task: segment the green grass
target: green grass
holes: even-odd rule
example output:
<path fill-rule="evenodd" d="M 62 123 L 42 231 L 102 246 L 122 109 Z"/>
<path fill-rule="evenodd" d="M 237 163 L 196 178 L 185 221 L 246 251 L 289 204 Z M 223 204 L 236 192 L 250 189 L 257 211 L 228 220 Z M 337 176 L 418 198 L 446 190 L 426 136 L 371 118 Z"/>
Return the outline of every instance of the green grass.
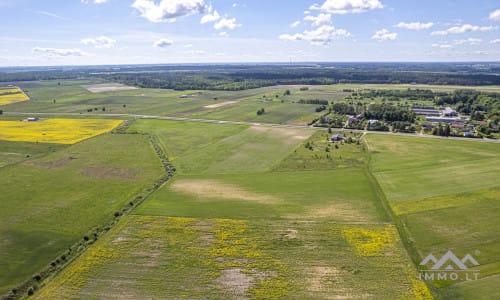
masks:
<path fill-rule="evenodd" d="M 293 153 L 272 169 L 278 171 L 311 170 L 323 170 L 349 168 L 362 168 L 368 165 L 368 155 L 365 144 L 361 139 L 360 134 L 350 133 L 347 131 L 341 132 L 345 138 L 351 138 L 352 143 L 342 142 L 331 142 L 331 135 L 341 133 L 336 131 L 329 133 L 325 130 L 316 132 L 307 140 L 303 142 L 295 149 Z M 358 145 L 357 140 L 360 141 Z"/>
<path fill-rule="evenodd" d="M 182 122 L 158 120 L 136 120 L 128 130 L 129 133 L 139 132 L 140 133 L 150 133 L 156 135 L 159 139 L 162 147 L 168 155 L 170 160 L 175 162 L 180 156 L 184 156 L 187 152 L 199 150 L 213 143 L 241 132 L 248 128 L 248 126 L 231 126 L 220 124 Z"/>
<path fill-rule="evenodd" d="M 38 159 L 29 160 L 22 163 L 2 168 L 0 173 L 2 201 L 0 203 L 0 271 L 0 293 L 6 292 L 45 266 L 68 247 L 77 241 L 92 228 L 101 226 L 113 217 L 113 213 L 162 174 L 162 167 L 146 137 L 106 134 L 58 151 Z"/>
<path fill-rule="evenodd" d="M 44 154 L 54 152 L 67 146 L 64 145 L 56 144 L 33 143 L 25 142 L 20 142 L 0 141 L 0 168 L 10 164 L 16 163 L 27 159 L 34 158 L 44 155 Z"/>
<path fill-rule="evenodd" d="M 393 202 L 419 199 L 468 191 L 477 189 L 494 187 L 498 185 L 497 176 L 500 170 L 499 145 L 494 143 L 484 143 L 469 141 L 464 141 L 408 137 L 397 137 L 377 135 L 368 135 L 368 145 L 371 152 L 373 161 L 372 168 L 389 201 Z"/>
<path fill-rule="evenodd" d="M 285 157 L 313 132 L 308 130 L 239 126 L 220 124 L 194 123 L 151 120 L 138 120 L 129 128 L 128 132 L 151 132 L 158 136 L 172 163 L 178 170 L 179 174 L 230 173 L 251 173 L 268 171 L 275 164 Z"/>
<path fill-rule="evenodd" d="M 368 135 L 368 143 L 372 156 L 372 167 L 375 176 L 379 181 L 393 211 L 402 222 L 402 227 L 408 237 L 409 246 L 414 249 L 414 261 L 418 263 L 431 252 L 438 258 L 450 249 L 461 258 L 468 253 L 474 256 L 480 264 L 480 280 L 466 283 L 458 282 L 429 282 L 436 286 L 438 295 L 446 299 L 469 299 L 474 292 L 480 297 L 484 297 L 497 286 L 500 267 L 498 252 L 500 248 L 500 239 L 497 231 L 500 209 L 500 185 L 497 179 L 500 169 L 500 145 L 491 143 L 391 136 L 382 136 Z"/>
<path fill-rule="evenodd" d="M 176 176 L 174 180 L 157 192 L 137 210 L 138 214 L 204 218 L 271 219 L 313 219 L 361 223 L 368 222 L 376 222 L 384 219 L 378 207 L 378 200 L 370 188 L 370 183 L 363 170 L 326 171 L 296 172 L 282 172 L 258 174 L 189 176 Z M 222 200 L 219 193 L 226 194 Z"/>
<path fill-rule="evenodd" d="M 343 226 L 335 223 L 276 221 L 245 221 L 226 219 L 204 219 L 134 216 L 128 216 L 106 236 L 98 241 L 75 262 L 35 295 L 35 299 L 50 299 L 101 298 L 153 298 L 228 299 L 246 298 L 255 299 L 304 299 L 361 298 L 367 297 L 379 299 L 415 298 L 415 282 L 410 279 L 416 274 L 405 268 L 409 262 L 400 243 L 396 242 L 392 245 L 390 254 L 370 257 L 360 257 L 342 235 Z M 385 225 L 372 225 L 372 229 L 383 229 Z"/>
<path fill-rule="evenodd" d="M 122 221 L 38 293 L 40 298 L 81 298 L 87 295 L 99 295 L 103 297 L 131 297 L 213 299 L 246 297 L 256 299 L 326 299 L 330 297 L 369 297 L 389 299 L 400 297 L 416 298 L 419 291 L 428 292 L 423 284 L 416 280 L 417 275 L 381 203 L 367 169 L 367 149 L 361 144 L 340 145 L 339 151 L 346 157 L 346 168 L 335 163 L 318 162 L 310 153 L 301 150 L 309 137 L 319 147 L 326 139 L 323 132 L 310 136 L 314 132 L 293 129 L 140 120 L 135 122 L 127 131 L 156 134 L 178 170 L 173 179 L 159 189 Z M 286 170 L 278 167 L 297 159 L 297 154 L 308 161 L 308 168 Z M 346 234 L 348 230 L 373 233 L 373 237 L 354 234 L 352 241 Z M 367 247 L 374 253 L 367 255 L 359 252 L 359 247 Z"/>

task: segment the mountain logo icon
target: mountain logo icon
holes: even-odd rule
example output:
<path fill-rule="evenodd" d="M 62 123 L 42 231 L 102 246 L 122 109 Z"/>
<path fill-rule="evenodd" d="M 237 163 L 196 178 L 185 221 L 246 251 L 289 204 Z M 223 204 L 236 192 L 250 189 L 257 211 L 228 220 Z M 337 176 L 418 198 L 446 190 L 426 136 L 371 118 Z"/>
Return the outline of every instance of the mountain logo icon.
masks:
<path fill-rule="evenodd" d="M 449 251 L 438 260 L 434 255 L 430 254 L 421 261 L 420 265 L 424 266 L 430 262 L 434 263 L 430 270 L 467 270 L 468 268 L 467 264 L 474 266 L 478 266 L 480 264 L 469 254 L 465 255 L 461 260 L 451 251 Z"/>

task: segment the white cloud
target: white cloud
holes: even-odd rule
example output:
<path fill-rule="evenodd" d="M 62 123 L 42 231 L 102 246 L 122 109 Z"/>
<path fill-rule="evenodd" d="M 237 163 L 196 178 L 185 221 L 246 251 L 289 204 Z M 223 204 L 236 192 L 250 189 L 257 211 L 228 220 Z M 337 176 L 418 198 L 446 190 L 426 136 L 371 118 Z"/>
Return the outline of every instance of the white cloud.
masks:
<path fill-rule="evenodd" d="M 91 3 L 91 2 L 95 4 L 102 4 L 107 2 L 109 0 L 92 0 L 94 1 L 86 0 L 81 0 L 82 3 L 87 4 Z"/>
<path fill-rule="evenodd" d="M 53 57 L 59 57 L 78 56 L 85 56 L 86 54 L 82 50 L 75 48 L 71 49 L 61 48 L 50 48 L 36 47 L 32 49 L 32 52 L 37 55 L 41 55 Z"/>
<path fill-rule="evenodd" d="M 238 27 L 241 27 L 242 25 L 236 23 L 236 18 L 230 18 L 232 19 L 227 18 L 223 18 L 218 21 L 218 22 L 214 24 L 214 28 L 218 30 L 220 30 L 226 28 L 232 30 Z"/>
<path fill-rule="evenodd" d="M 226 32 L 220 32 L 218 35 L 218 36 L 223 37 L 227 37 L 230 35 Z"/>
<path fill-rule="evenodd" d="M 459 34 L 467 32 L 484 32 L 491 31 L 497 29 L 497 27 L 493 26 L 479 26 L 468 24 L 463 24 L 465 25 L 451 27 L 445 30 L 432 32 L 431 35 L 442 35 L 455 34 Z"/>
<path fill-rule="evenodd" d="M 490 13 L 489 18 L 491 20 L 496 21 L 500 21 L 500 9 L 498 9 Z"/>
<path fill-rule="evenodd" d="M 308 10 L 305 10 L 304 13 L 306 15 L 308 15 L 312 13 Z"/>
<path fill-rule="evenodd" d="M 161 0 L 159 4 L 151 0 L 135 0 L 132 7 L 140 11 L 141 16 L 155 23 L 163 22 L 176 19 L 176 18 L 204 12 L 209 10 L 209 5 L 205 4 L 205 0 Z"/>
<path fill-rule="evenodd" d="M 431 22 L 427 23 L 414 22 L 408 23 L 405 22 L 401 22 L 394 26 L 394 27 L 407 29 L 412 30 L 419 30 L 428 29 L 430 28 L 435 24 Z"/>
<path fill-rule="evenodd" d="M 81 41 L 84 45 L 88 45 L 93 46 L 96 48 L 113 48 L 116 42 L 116 40 L 110 38 L 105 36 L 99 36 L 101 37 L 93 38 L 86 38 L 81 40 Z"/>
<path fill-rule="evenodd" d="M 375 33 L 372 37 L 372 39 L 379 41 L 391 40 L 395 40 L 398 38 L 398 34 L 389 32 L 387 29 L 382 29 L 375 32 Z"/>
<path fill-rule="evenodd" d="M 495 44 L 500 43 L 500 39 L 495 39 L 490 41 L 491 44 Z"/>
<path fill-rule="evenodd" d="M 341 37 L 349 37 L 350 33 L 343 29 L 336 29 L 335 27 L 328 25 L 324 25 L 314 30 L 310 31 L 304 31 L 303 33 L 299 33 L 291 35 L 289 34 L 283 34 L 278 37 L 282 40 L 290 40 L 288 41 L 304 40 L 308 41 L 314 45 L 326 45 L 330 44 L 332 40 Z"/>
<path fill-rule="evenodd" d="M 453 48 L 453 46 L 448 44 L 440 44 L 436 43 L 431 45 L 433 46 L 432 47 L 444 49 L 451 48 Z"/>
<path fill-rule="evenodd" d="M 220 19 L 220 17 L 219 13 L 215 10 L 211 13 L 207 14 L 203 16 L 200 22 L 202 24 L 208 23 L 210 22 L 214 22 Z"/>
<path fill-rule="evenodd" d="M 384 7 L 379 0 L 327 0 L 321 5 L 315 4 L 310 7 L 311 10 L 321 10 L 328 13 L 337 14 L 358 13 L 362 13 L 370 10 L 379 9 Z"/>
<path fill-rule="evenodd" d="M 481 55 L 486 55 L 490 54 L 486 51 L 478 50 L 480 51 L 475 51 L 474 54 Z"/>
<path fill-rule="evenodd" d="M 469 44 L 470 45 L 477 45 L 481 43 L 482 43 L 483 40 L 482 39 L 474 38 L 467 38 L 469 39 L 456 40 L 453 42 L 457 45 Z"/>
<path fill-rule="evenodd" d="M 298 27 L 301 23 L 300 21 L 296 21 L 290 24 L 291 29 L 292 28 L 294 28 Z"/>
<path fill-rule="evenodd" d="M 157 48 L 166 48 L 172 45 L 173 45 L 173 41 L 168 39 L 163 38 L 159 40 L 155 42 L 154 42 L 153 46 Z"/>
<path fill-rule="evenodd" d="M 310 21 L 312 22 L 312 26 L 316 26 L 317 27 L 323 25 L 330 24 L 331 22 L 331 14 L 324 14 L 322 13 L 317 16 L 308 15 L 304 17 L 305 22 L 306 21 Z"/>

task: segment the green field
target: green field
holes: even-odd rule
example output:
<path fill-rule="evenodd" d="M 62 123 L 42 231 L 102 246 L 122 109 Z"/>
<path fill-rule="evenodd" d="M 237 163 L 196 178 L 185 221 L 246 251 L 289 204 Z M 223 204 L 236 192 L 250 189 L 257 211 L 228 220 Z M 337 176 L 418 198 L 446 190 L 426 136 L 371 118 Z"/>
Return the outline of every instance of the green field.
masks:
<path fill-rule="evenodd" d="M 58 144 L 31 143 L 27 142 L 18 142 L 4 141 L 0 140 L 0 168 L 10 164 L 41 156 L 47 153 L 54 152 L 65 147 L 64 145 Z"/>
<path fill-rule="evenodd" d="M 457 89 L 451 86 L 369 85 L 309 86 L 309 90 L 300 90 L 301 86 L 279 86 L 240 91 L 184 91 L 144 89 L 92 93 L 83 87 L 103 81 L 76 80 L 21 83 L 21 87 L 30 97 L 30 101 L 3 106 L 4 111 L 75 113 L 74 118 L 105 118 L 104 114 L 143 114 L 254 122 L 247 125 L 122 118 L 130 119 L 121 129 L 70 146 L 62 145 L 0 141 L 0 196 L 0 294 L 7 293 L 72 250 L 71 261 L 58 262 L 53 277 L 30 283 L 37 299 L 88 299 L 147 298 L 158 299 L 481 299 L 498 298 L 500 238 L 497 231 L 500 208 L 500 160 L 498 143 L 336 131 L 267 126 L 263 123 L 302 124 L 320 116 L 313 105 L 296 103 L 301 99 L 343 101 L 353 90 L 421 88 L 448 91 Z M 438 258 L 451 249 L 460 259 L 470 252 L 480 263 L 480 280 L 467 282 L 419 281 L 419 262 L 431 252 Z M 175 175 L 166 183 L 165 163 L 161 151 L 176 170 Z M 330 142 L 331 135 L 344 134 L 344 142 Z M 21 116 L 3 114 L 1 120 L 21 120 Z M 483 87 L 487 91 L 499 91 L 497 87 Z M 255 111 L 265 108 L 265 114 L 258 116 Z"/>
<path fill-rule="evenodd" d="M 445 298 L 468 299 L 476 293 L 485 299 L 493 295 L 489 291 L 493 291 L 498 286 L 500 240 L 496 226 L 500 210 L 500 185 L 498 181 L 500 166 L 499 145 L 488 143 L 385 136 L 370 135 L 367 139 L 373 162 L 372 166 L 374 174 L 382 187 L 393 212 L 401 221 L 413 252 L 414 262 L 419 262 L 431 252 L 437 257 L 452 249 L 457 256 L 462 257 L 469 253 L 477 258 L 480 265 L 480 280 L 466 283 L 443 282 L 439 281 L 433 282 L 437 287 L 450 286 L 436 290 Z"/>
<path fill-rule="evenodd" d="M 331 297 L 358 297 L 427 299 L 431 296 L 424 283 L 417 280 L 417 275 L 393 225 L 382 206 L 373 181 L 367 171 L 367 150 L 363 144 L 338 144 L 337 154 L 344 153 L 345 159 L 333 155 L 331 163 L 318 156 L 325 153 L 319 142 L 325 140 L 324 132 L 311 135 L 313 131 L 290 129 L 142 120 L 134 123 L 127 132 L 147 132 L 156 134 L 167 153 L 176 157 L 171 161 L 178 169 L 177 175 L 122 221 L 38 293 L 40 298 L 84 298 L 94 294 L 104 298 L 123 297 L 181 298 L 206 299 L 235 298 L 271 299 L 280 298 L 307 299 L 327 299 Z M 301 170 L 284 170 L 282 164 L 302 157 Z M 317 149 L 301 151 L 308 142 L 318 145 Z"/>
<path fill-rule="evenodd" d="M 162 168 L 146 137 L 107 134 L 60 150 L 40 158 L 30 159 L 19 164 L 3 167 L 0 172 L 2 202 L 0 202 L 0 257 L 0 293 L 5 293 L 45 266 L 94 227 L 101 226 L 113 217 L 113 213 L 118 210 L 134 196 L 162 174 Z M 41 146 L 24 143 L 14 145 L 2 143 L 6 147 L 15 147 L 21 152 L 45 151 Z"/>

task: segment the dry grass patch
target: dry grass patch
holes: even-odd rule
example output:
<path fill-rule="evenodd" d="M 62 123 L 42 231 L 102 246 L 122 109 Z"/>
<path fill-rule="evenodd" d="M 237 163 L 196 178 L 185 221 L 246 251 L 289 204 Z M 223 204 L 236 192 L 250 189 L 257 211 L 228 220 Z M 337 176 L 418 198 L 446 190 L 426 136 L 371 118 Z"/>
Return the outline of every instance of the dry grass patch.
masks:
<path fill-rule="evenodd" d="M 233 104 L 239 102 L 237 101 L 225 101 L 227 102 L 218 103 L 210 105 L 204 106 L 204 108 L 209 109 L 219 108 L 222 107 Z"/>
<path fill-rule="evenodd" d="M 294 144 L 298 141 L 304 141 L 312 135 L 313 131 L 307 131 L 302 129 L 280 128 L 261 126 L 253 126 L 246 130 L 251 132 L 264 133 L 274 137 L 277 137 L 286 140 L 290 140 L 290 143 Z"/>
<path fill-rule="evenodd" d="M 200 179 L 184 179 L 176 181 L 169 187 L 174 191 L 194 196 L 201 200 L 209 198 L 209 199 L 230 200 L 237 200 L 248 201 L 266 204 L 275 204 L 283 201 L 279 197 L 248 191 L 238 186 L 221 182 L 216 180 Z"/>
<path fill-rule="evenodd" d="M 217 281 L 217 282 L 225 291 L 231 299 L 250 299 L 246 295 L 249 288 L 253 286 L 254 278 L 247 274 L 243 273 L 241 268 L 233 268 L 229 269 L 221 270 L 221 274 Z"/>
<path fill-rule="evenodd" d="M 136 87 L 128 86 L 121 84 L 120 84 L 109 83 L 105 84 L 83 85 L 82 87 L 92 93 L 98 93 L 111 92 L 120 91 L 133 90 L 137 89 Z"/>
<path fill-rule="evenodd" d="M 135 179 L 139 171 L 138 169 L 128 168 L 104 167 L 86 167 L 81 170 L 81 174 L 90 177 L 106 179 Z"/>
<path fill-rule="evenodd" d="M 77 158 L 73 157 L 66 157 L 68 158 L 63 158 L 55 160 L 46 161 L 26 162 L 26 164 L 45 168 L 50 169 L 61 168 L 65 166 Z"/>
<path fill-rule="evenodd" d="M 305 213 L 299 214 L 292 214 L 287 216 L 287 218 L 292 219 L 311 219 L 315 220 L 324 219 L 334 219 L 341 222 L 353 224 L 361 224 L 377 222 L 374 217 L 359 210 L 355 208 L 350 204 L 346 202 L 341 203 L 334 203 L 323 205 L 318 205 L 308 208 Z"/>

